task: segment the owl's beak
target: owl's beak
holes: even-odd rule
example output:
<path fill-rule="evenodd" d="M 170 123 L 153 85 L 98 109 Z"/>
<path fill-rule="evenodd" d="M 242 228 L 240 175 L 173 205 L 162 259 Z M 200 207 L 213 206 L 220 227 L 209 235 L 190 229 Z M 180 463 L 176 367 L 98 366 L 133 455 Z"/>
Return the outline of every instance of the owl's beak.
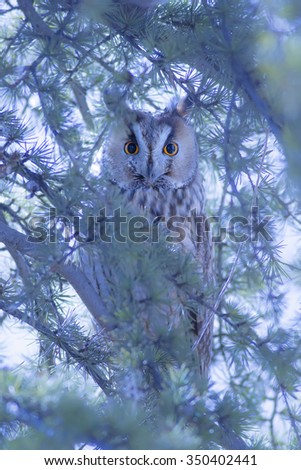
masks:
<path fill-rule="evenodd" d="M 162 177 L 162 169 L 158 168 L 154 165 L 152 160 L 147 162 L 145 182 L 146 181 L 148 185 L 148 187 L 152 187 L 152 188 L 156 186 L 156 181 L 157 183 L 158 178 Z"/>
<path fill-rule="evenodd" d="M 137 183 L 139 182 L 138 186 L 146 189 L 150 189 L 157 190 L 160 185 L 160 183 L 166 174 L 167 173 L 162 172 L 162 168 L 156 168 L 151 158 L 149 158 L 146 166 L 138 172 L 135 167 L 129 166 Z"/>
<path fill-rule="evenodd" d="M 153 162 L 151 158 L 149 158 L 147 163 L 146 172 L 147 179 L 153 179 Z"/>

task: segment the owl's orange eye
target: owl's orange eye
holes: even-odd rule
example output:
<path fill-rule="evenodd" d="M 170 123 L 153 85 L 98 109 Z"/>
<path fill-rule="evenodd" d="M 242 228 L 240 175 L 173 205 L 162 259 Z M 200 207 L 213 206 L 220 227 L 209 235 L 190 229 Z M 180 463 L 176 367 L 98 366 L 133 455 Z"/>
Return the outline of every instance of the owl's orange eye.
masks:
<path fill-rule="evenodd" d="M 124 147 L 124 149 L 125 153 L 129 155 L 135 155 L 139 152 L 139 148 L 137 144 L 136 143 L 132 141 L 127 141 Z"/>
<path fill-rule="evenodd" d="M 178 144 L 174 143 L 168 143 L 168 144 L 164 146 L 163 151 L 166 155 L 171 156 L 175 156 L 178 152 L 179 149 Z"/>

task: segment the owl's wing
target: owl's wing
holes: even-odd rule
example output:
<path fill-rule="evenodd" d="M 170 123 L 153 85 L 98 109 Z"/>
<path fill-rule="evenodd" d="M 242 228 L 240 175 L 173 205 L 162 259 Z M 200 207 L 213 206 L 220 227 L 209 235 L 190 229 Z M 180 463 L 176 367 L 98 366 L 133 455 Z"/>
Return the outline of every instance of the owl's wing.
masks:
<path fill-rule="evenodd" d="M 213 246 L 210 234 L 210 228 L 204 215 L 197 217 L 194 223 L 195 255 L 198 269 L 199 283 L 199 288 L 196 296 L 198 305 L 195 309 L 188 312 L 191 323 L 191 327 L 193 344 L 192 349 L 197 351 L 199 364 L 202 376 L 207 377 L 211 360 L 213 336 L 213 325 L 214 315 L 212 306 L 213 304 L 214 281 L 213 252 Z"/>

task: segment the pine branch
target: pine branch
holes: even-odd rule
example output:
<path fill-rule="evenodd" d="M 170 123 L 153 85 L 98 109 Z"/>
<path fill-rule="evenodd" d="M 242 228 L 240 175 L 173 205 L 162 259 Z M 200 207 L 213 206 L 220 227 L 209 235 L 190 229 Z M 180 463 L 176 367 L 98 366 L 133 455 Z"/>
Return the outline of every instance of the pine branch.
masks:
<path fill-rule="evenodd" d="M 26 235 L 20 233 L 16 230 L 11 228 L 0 220 L 0 241 L 6 245 L 12 250 L 17 250 L 20 254 L 32 257 L 36 260 L 45 262 L 49 267 L 49 271 L 59 274 L 67 280 L 72 286 L 95 319 L 100 325 L 105 325 L 105 320 L 108 316 L 107 308 L 86 277 L 76 266 L 69 263 L 65 264 L 66 256 L 62 257 L 58 260 L 53 259 L 49 260 L 49 253 L 44 246 L 42 247 L 38 244 L 28 242 Z"/>
<path fill-rule="evenodd" d="M 236 98 L 237 96 L 237 86 L 235 86 L 233 90 L 231 99 L 224 126 L 224 154 L 225 168 L 226 174 L 232 190 L 234 197 L 235 195 L 242 205 L 244 205 L 238 190 L 235 182 L 231 173 L 230 159 L 229 150 L 229 145 L 231 141 L 230 132 L 232 116 Z"/>
<path fill-rule="evenodd" d="M 87 353 L 89 346 L 89 338 L 83 338 L 82 344 L 86 347 L 78 346 L 80 347 L 73 346 L 70 340 L 66 340 L 66 331 L 63 336 L 59 330 L 52 330 L 46 322 L 44 323 L 37 318 L 30 316 L 16 308 L 14 304 L 10 305 L 0 299 L 0 309 L 7 314 L 25 323 L 33 328 L 44 336 L 61 349 L 68 355 L 73 358 L 76 364 L 87 372 L 102 390 L 107 395 L 112 395 L 112 387 L 110 381 L 105 378 L 101 368 L 101 364 L 97 363 L 95 356 L 91 358 Z"/>
<path fill-rule="evenodd" d="M 39 36 L 51 39 L 55 37 L 54 33 L 48 25 L 44 22 L 42 18 L 37 12 L 33 6 L 33 2 L 30 0 L 18 0 L 18 4 L 23 13 L 25 17 L 30 23 L 32 27 L 34 32 Z"/>
<path fill-rule="evenodd" d="M 232 264 L 230 272 L 224 284 L 221 289 L 215 302 L 213 307 L 215 311 L 218 310 L 220 304 L 227 289 L 231 282 L 238 264 L 241 252 L 242 249 L 244 244 L 242 243 L 241 243 L 237 251 L 233 264 Z"/>
<path fill-rule="evenodd" d="M 89 311 L 93 316 L 97 323 L 104 328 L 107 326 L 105 321 L 109 316 L 106 305 L 100 297 L 95 291 L 83 272 L 81 271 L 75 266 L 69 263 L 65 264 L 61 261 L 59 262 L 54 262 L 51 266 L 51 270 L 59 274 L 67 280 L 77 293 Z"/>
<path fill-rule="evenodd" d="M 38 246 L 27 241 L 27 237 L 23 234 L 14 229 L 10 228 L 7 224 L 0 220 L 0 242 L 1 242 L 20 252 L 21 254 L 30 256 L 38 260 L 45 259 L 45 254 L 43 257 L 41 250 Z"/>
<path fill-rule="evenodd" d="M 287 392 L 284 385 L 280 384 L 279 383 L 280 387 L 282 396 L 285 402 L 289 417 L 290 422 L 300 449 L 301 449 L 301 434 L 299 430 L 294 416 L 291 409 L 288 399 Z"/>
<path fill-rule="evenodd" d="M 234 77 L 233 82 L 241 87 L 248 96 L 258 110 L 268 122 L 272 131 L 280 143 L 282 140 L 282 135 L 283 125 L 276 119 L 268 102 L 263 96 L 261 79 L 255 77 L 255 75 L 251 71 L 256 69 L 255 65 L 248 64 L 248 70 L 239 56 L 234 53 L 231 58 L 231 64 Z M 222 31 L 224 39 L 230 51 L 236 50 L 234 45 L 232 48 L 232 34 L 226 20 L 224 14 L 220 19 L 222 21 L 216 22 L 213 16 L 214 7 L 209 4 L 207 0 L 201 0 L 206 13 L 211 20 L 211 22 L 213 29 L 220 28 Z M 253 17 L 256 16 L 256 4 L 253 7 Z M 217 71 L 222 72 L 216 64 Z"/>
<path fill-rule="evenodd" d="M 253 241 L 253 212 L 242 230 L 251 232 L 249 242 L 237 246 L 231 237 L 237 229 L 232 227 L 218 246 L 217 267 L 219 282 L 216 297 L 209 306 L 205 298 L 190 293 L 197 284 L 189 265 L 178 264 L 176 253 L 155 250 L 150 259 L 137 250 L 114 245 L 105 250 L 100 246 L 99 260 L 106 265 L 93 268 L 81 258 L 81 266 L 73 265 L 73 252 L 82 249 L 96 261 L 98 250 L 80 246 L 71 249 L 62 244 L 28 243 L 28 215 L 36 207 L 42 211 L 51 204 L 63 218 L 87 214 L 99 205 L 101 180 L 89 174 L 95 151 L 101 147 L 112 116 L 104 108 L 107 88 L 120 88 L 126 100 L 142 108 L 162 109 L 161 94 L 171 91 L 185 93 L 195 106 L 191 117 L 200 143 L 200 168 L 208 185 L 210 215 L 218 205 L 219 226 L 238 215 L 247 218 L 252 203 L 281 223 L 288 220 L 299 230 L 301 223 L 295 198 L 284 176 L 284 160 L 269 152 L 265 121 L 281 144 L 284 115 L 288 118 L 291 111 L 298 130 L 298 96 L 286 88 L 289 98 L 282 109 L 271 101 L 280 87 L 262 73 L 270 63 L 256 54 L 263 43 L 261 33 L 275 37 L 263 3 L 238 1 L 177 1 L 142 9 L 135 0 L 92 2 L 92 16 L 85 18 L 85 8 L 77 8 L 78 0 L 63 2 L 17 0 L 14 5 L 7 0 L 0 14 L 8 20 L 0 34 L 0 80 L 5 104 L 14 103 L 17 114 L 28 117 L 44 134 L 44 140 L 55 141 L 54 153 L 32 145 L 33 137 L 11 111 L 0 112 L 0 171 L 4 189 L 0 206 L 9 223 L 0 215 L 0 240 L 4 245 L 0 252 L 13 258 L 17 269 L 8 266 L 0 283 L 0 307 L 5 308 L 1 323 L 9 316 L 39 331 L 45 356 L 57 359 L 59 353 L 76 368 L 87 372 L 108 395 L 117 392 L 120 408 L 101 395 L 104 435 L 114 448 L 158 442 L 162 436 L 165 445 L 174 448 L 182 446 L 187 435 L 189 444 L 198 448 L 203 445 L 245 448 L 248 426 L 256 414 L 256 426 L 269 425 L 271 446 L 279 447 L 277 423 L 288 416 L 294 440 L 300 445 L 299 418 L 292 405 L 297 396 L 300 373 L 300 336 L 297 328 L 282 331 L 278 323 L 285 314 L 283 274 L 278 244 L 260 238 Z M 173 323 L 166 330 L 162 315 L 170 305 L 170 288 L 194 308 L 198 303 L 219 320 L 213 363 L 220 379 L 213 389 L 227 388 L 231 394 L 212 404 L 192 376 L 178 365 L 188 358 L 182 356 L 182 339 Z M 96 321 L 104 329 L 114 321 L 118 328 L 108 332 L 108 345 L 101 335 L 87 337 L 73 315 L 66 315 L 63 277 L 73 287 Z M 12 405 L 20 408 L 18 418 L 38 433 L 47 435 L 47 426 L 39 427 L 36 416 L 44 423 L 44 415 L 32 400 L 27 407 L 12 399 Z M 132 292 L 142 276 L 146 281 L 146 301 L 137 302 Z M 289 67 L 282 71 L 289 83 L 299 83 Z M 118 93 L 112 92 L 116 112 L 122 108 Z M 269 400 L 274 407 L 269 417 L 261 411 Z M 289 62 L 299 66 L 297 57 L 283 49 Z M 273 62 L 272 73 L 277 82 L 277 68 L 286 61 Z M 156 434 L 155 441 L 145 429 L 148 420 Z M 294 27 L 286 44 L 299 37 Z M 113 366 L 107 347 L 116 352 Z M 108 377 L 115 365 L 114 386 Z M 159 336 L 152 339 L 152 321 Z M 163 264 L 169 274 L 160 276 Z M 93 404 L 93 394 L 84 398 Z M 22 431 L 15 428 L 13 439 Z M 54 430 L 49 420 L 49 433 Z M 285 435 L 283 443 L 290 445 Z"/>

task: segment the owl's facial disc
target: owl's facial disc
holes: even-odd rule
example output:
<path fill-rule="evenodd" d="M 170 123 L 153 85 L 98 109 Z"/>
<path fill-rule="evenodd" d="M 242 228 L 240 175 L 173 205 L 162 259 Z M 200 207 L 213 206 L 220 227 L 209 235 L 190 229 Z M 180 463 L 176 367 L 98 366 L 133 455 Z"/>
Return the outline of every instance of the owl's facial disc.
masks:
<path fill-rule="evenodd" d="M 157 126 L 157 129 L 150 125 L 146 129 L 136 123 L 131 126 L 130 133 L 124 147 L 125 158 L 127 161 L 127 170 L 132 182 L 131 187 L 137 188 L 154 189 L 158 190 L 161 188 L 172 187 L 172 183 L 168 177 L 172 163 L 172 159 L 177 157 L 179 149 L 179 144 L 173 139 L 171 126 Z M 152 135 L 148 132 L 151 127 Z"/>
<path fill-rule="evenodd" d="M 116 121 L 108 141 L 108 146 L 104 152 L 104 166 L 107 170 L 111 180 L 124 190 L 135 190 L 140 188 L 146 190 L 156 190 L 161 193 L 169 189 L 179 189 L 185 187 L 194 179 L 197 172 L 197 163 L 198 153 L 194 131 L 182 118 L 165 113 L 154 116 L 150 113 L 136 111 L 135 118 L 128 122 Z"/>

